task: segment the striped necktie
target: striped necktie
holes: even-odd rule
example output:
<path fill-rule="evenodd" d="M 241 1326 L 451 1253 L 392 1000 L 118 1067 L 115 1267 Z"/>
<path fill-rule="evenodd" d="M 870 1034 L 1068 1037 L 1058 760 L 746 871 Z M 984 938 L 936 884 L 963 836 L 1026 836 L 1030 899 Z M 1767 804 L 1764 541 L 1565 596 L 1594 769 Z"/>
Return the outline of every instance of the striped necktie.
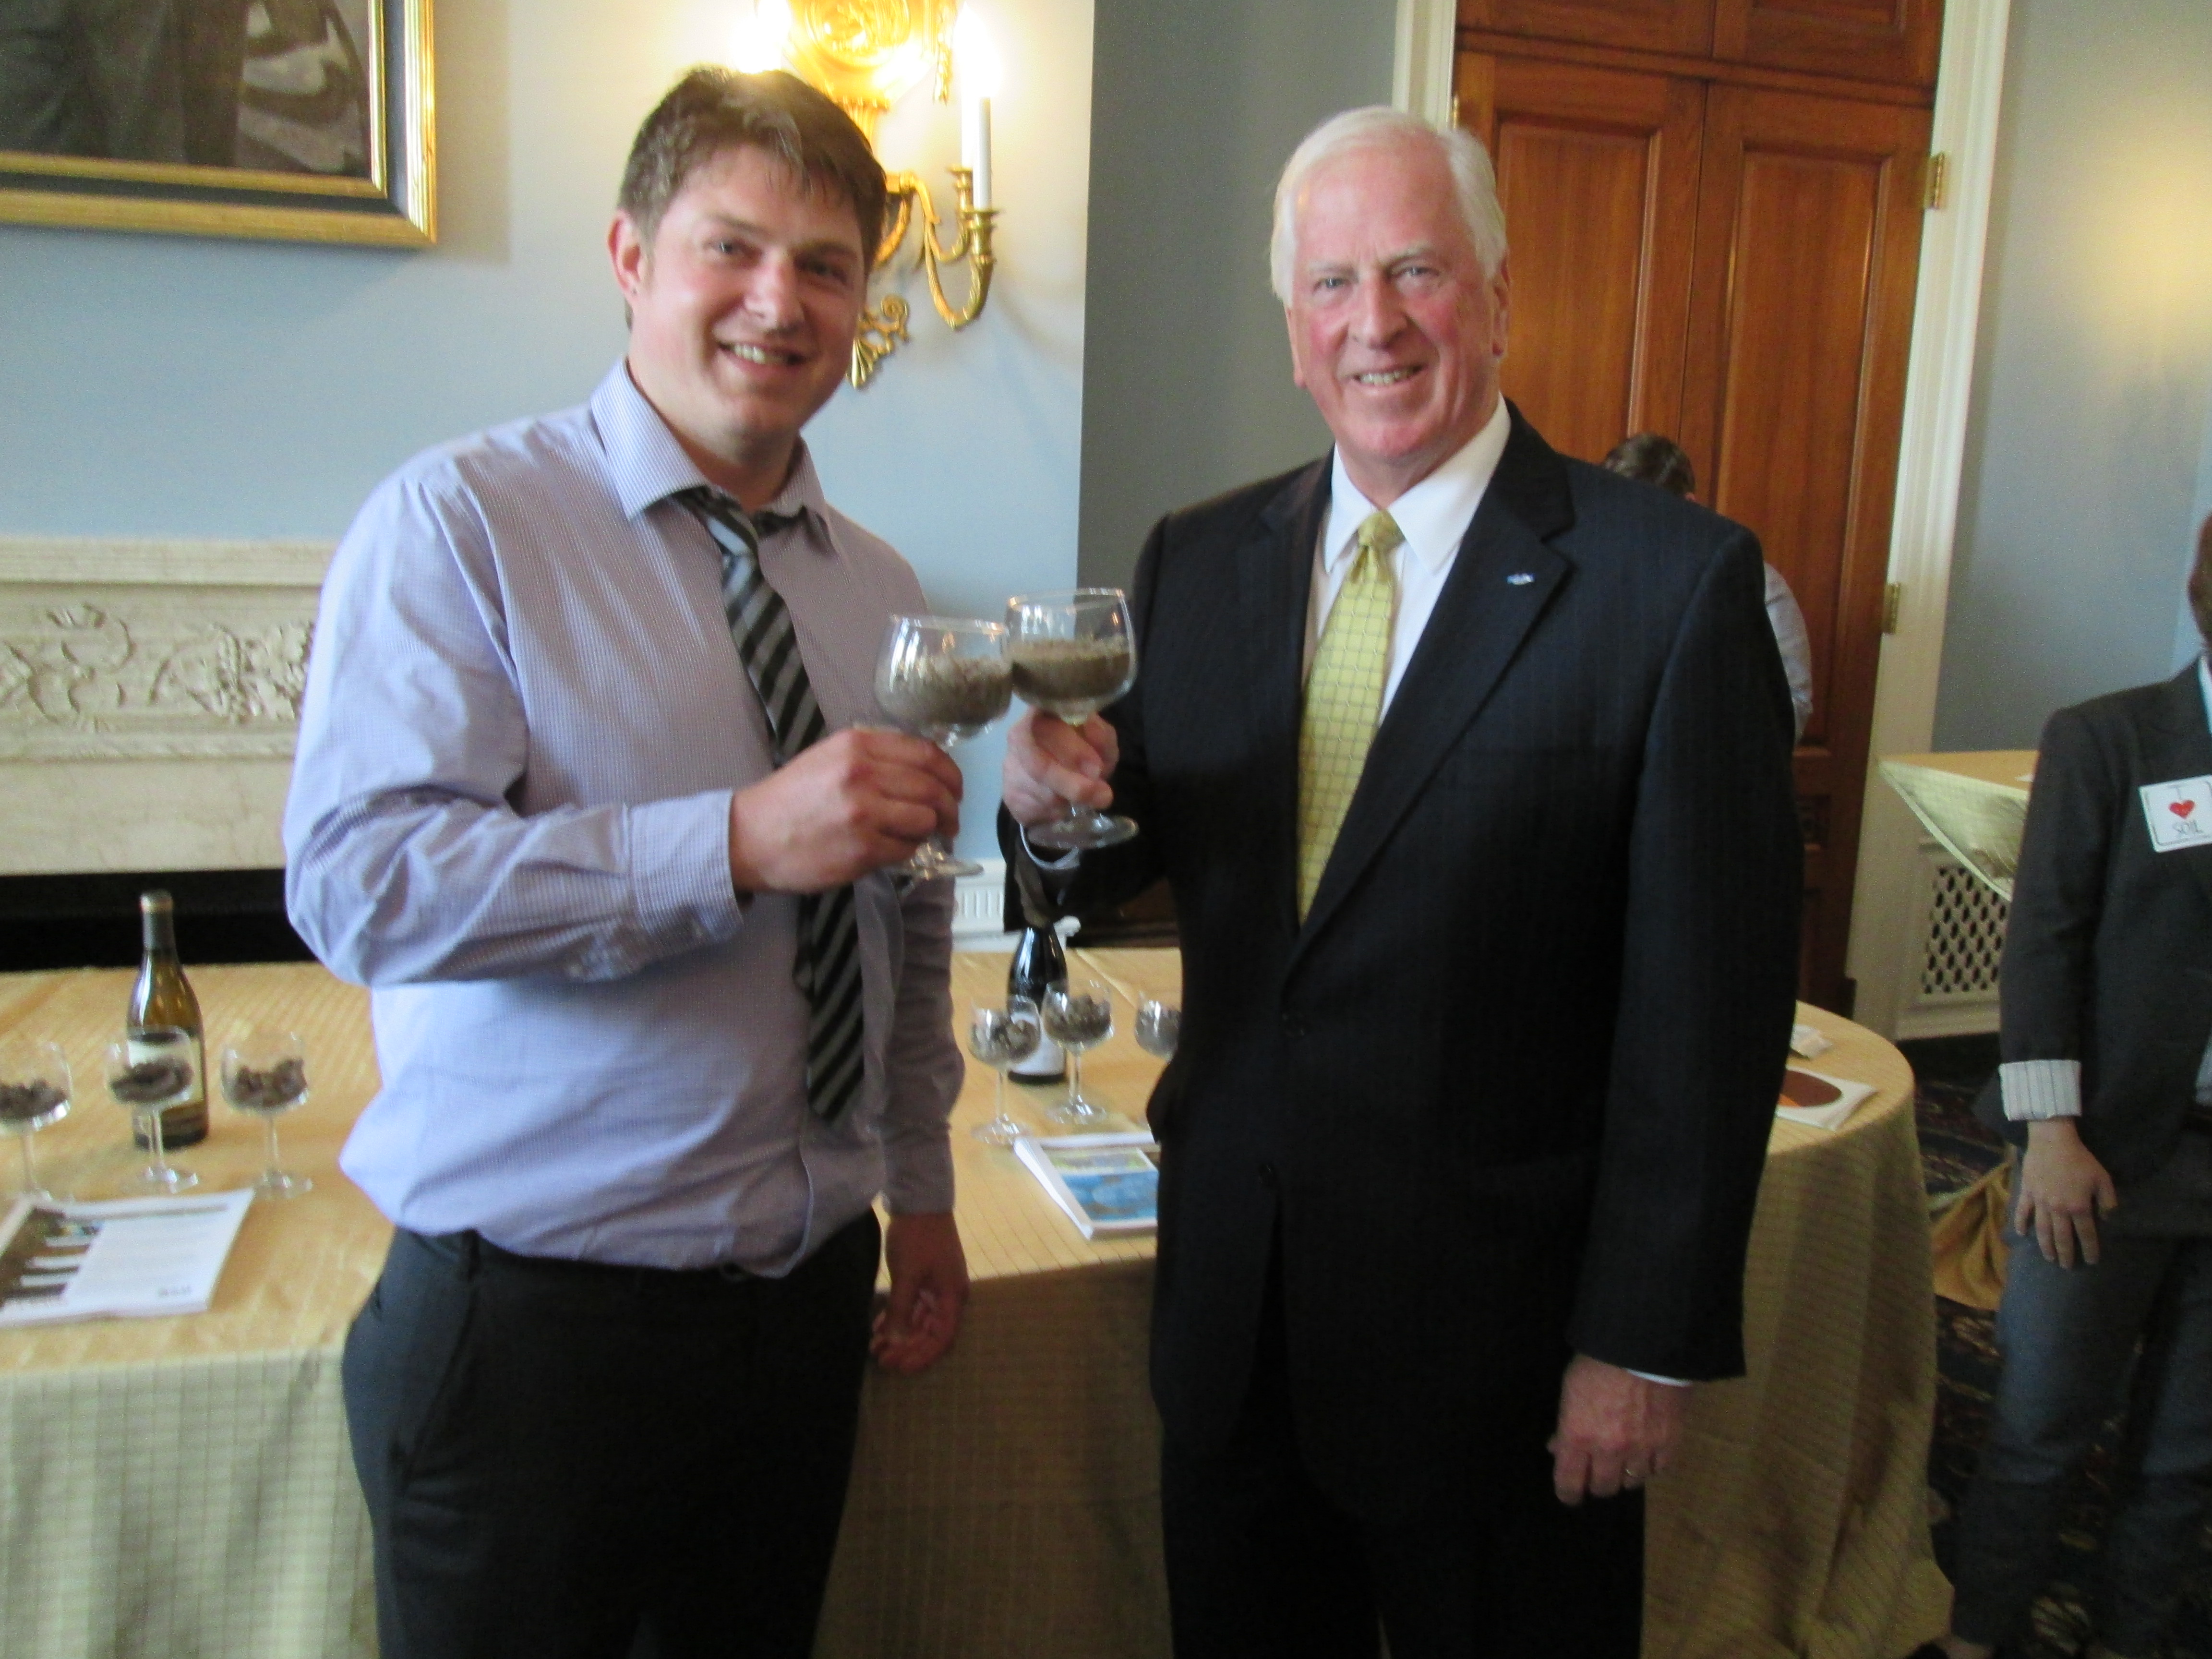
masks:
<path fill-rule="evenodd" d="M 779 767 L 826 734 L 825 721 L 811 690 L 787 607 L 759 569 L 759 532 L 752 518 L 732 498 L 702 485 L 681 492 L 678 499 L 700 519 L 722 552 L 724 609 L 737 650 L 766 714 Z M 810 1108 L 825 1119 L 834 1119 L 858 1091 L 864 1073 L 860 967 L 852 887 L 847 884 L 824 893 L 799 896 L 794 981 L 807 997 L 811 1013 L 805 1083 Z"/>
<path fill-rule="evenodd" d="M 1377 511 L 1362 521 L 1356 533 L 1357 556 L 1329 610 L 1307 684 L 1299 744 L 1298 918 L 1303 923 L 1329 859 L 1361 775 L 1378 720 L 1390 656 L 1396 591 L 1391 554 L 1404 538 L 1389 514 Z"/>

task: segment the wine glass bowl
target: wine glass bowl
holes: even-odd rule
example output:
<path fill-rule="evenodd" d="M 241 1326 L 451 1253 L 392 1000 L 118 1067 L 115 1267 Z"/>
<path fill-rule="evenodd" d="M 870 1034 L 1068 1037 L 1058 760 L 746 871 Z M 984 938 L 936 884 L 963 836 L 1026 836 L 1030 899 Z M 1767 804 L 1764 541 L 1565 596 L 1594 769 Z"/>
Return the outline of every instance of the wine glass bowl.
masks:
<path fill-rule="evenodd" d="M 1136 678 L 1136 651 L 1127 598 L 1119 589 L 1078 589 L 1062 592 L 1015 596 L 1008 601 L 1006 651 L 1011 662 L 1012 691 L 1032 707 L 1075 725 L 1126 695 Z M 1108 846 L 1129 839 L 1138 832 L 1133 820 L 1069 805 L 1063 817 L 1025 831 L 1033 844 L 1063 852 Z"/>
<path fill-rule="evenodd" d="M 198 1185 L 198 1175 L 175 1169 L 167 1163 L 161 1119 L 163 1110 L 191 1099 L 198 1079 L 198 1044 L 191 1033 L 175 1027 L 147 1027 L 107 1045 L 105 1053 L 104 1077 L 110 1097 L 137 1121 L 148 1144 L 149 1161 L 132 1184 L 151 1193 L 174 1193 Z"/>
<path fill-rule="evenodd" d="M 1137 1008 L 1134 1035 L 1139 1048 L 1163 1060 L 1171 1058 L 1178 1047 L 1182 1012 L 1179 1005 L 1158 999 L 1145 999 Z"/>
<path fill-rule="evenodd" d="M 1107 1116 L 1106 1109 L 1085 1097 L 1081 1085 L 1083 1053 L 1105 1041 L 1114 1031 L 1114 1006 L 1110 988 L 1094 975 L 1073 970 L 1066 983 L 1049 988 L 1041 1007 L 1042 1030 L 1069 1054 L 1071 1068 L 1067 1096 L 1049 1114 L 1057 1121 L 1073 1124 L 1092 1124 Z"/>
<path fill-rule="evenodd" d="M 18 1142 L 22 1173 L 21 1186 L 15 1196 L 43 1200 L 52 1197 L 38 1181 L 31 1137 L 69 1114 L 73 1092 L 68 1060 L 58 1045 L 12 1034 L 0 1038 L 0 1133 L 14 1137 Z"/>
<path fill-rule="evenodd" d="M 238 1034 L 223 1048 L 220 1061 L 222 1090 L 226 1102 L 234 1111 L 262 1120 L 265 1139 L 264 1170 L 254 1186 L 258 1194 L 274 1199 L 289 1198 L 312 1189 L 312 1178 L 283 1170 L 278 1157 L 276 1118 L 306 1103 L 309 1092 L 303 1042 L 295 1033 L 254 1025 Z"/>
<path fill-rule="evenodd" d="M 978 619 L 902 615 L 892 617 L 878 661 L 874 691 L 880 711 L 900 727 L 945 749 L 977 735 L 1007 711 L 1012 691 L 1012 670 L 1006 654 L 1006 628 Z M 893 872 L 924 879 L 978 874 L 981 866 L 951 855 L 940 836 L 932 836 L 904 866 L 892 866 Z"/>
<path fill-rule="evenodd" d="M 1011 1066 L 1035 1052 L 1042 1041 L 1042 1022 L 1036 1005 L 1024 998 L 1011 998 L 1005 1007 L 978 1006 L 972 1010 L 968 1036 L 969 1050 L 977 1060 L 994 1067 L 996 1073 L 996 1112 L 993 1119 L 972 1130 L 976 1138 L 995 1146 L 1009 1146 L 1023 1133 L 1023 1127 L 1006 1109 L 1006 1077 Z"/>

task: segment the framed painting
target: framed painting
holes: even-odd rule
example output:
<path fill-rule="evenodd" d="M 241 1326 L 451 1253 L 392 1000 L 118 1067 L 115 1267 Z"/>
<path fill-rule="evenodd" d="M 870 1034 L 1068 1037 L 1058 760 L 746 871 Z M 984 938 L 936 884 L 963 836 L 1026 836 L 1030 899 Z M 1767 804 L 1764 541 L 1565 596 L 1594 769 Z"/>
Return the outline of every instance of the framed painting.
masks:
<path fill-rule="evenodd" d="M 426 245 L 436 239 L 431 0 L 0 0 L 0 221 L 41 225 L 390 246 Z"/>

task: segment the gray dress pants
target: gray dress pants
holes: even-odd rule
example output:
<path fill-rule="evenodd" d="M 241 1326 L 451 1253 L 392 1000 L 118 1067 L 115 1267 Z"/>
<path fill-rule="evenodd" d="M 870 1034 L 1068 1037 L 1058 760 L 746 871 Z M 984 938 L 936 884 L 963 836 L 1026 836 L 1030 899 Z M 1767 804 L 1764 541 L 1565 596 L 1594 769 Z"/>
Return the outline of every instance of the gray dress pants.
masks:
<path fill-rule="evenodd" d="M 2031 1603 L 2048 1577 L 2074 1477 L 2106 1419 L 2124 1402 L 2128 1409 L 2116 1510 L 2102 1555 L 2096 1622 L 2098 1639 L 2122 1656 L 2152 1655 L 2171 1617 L 2212 1492 L 2212 1134 L 2192 1129 L 2158 1175 L 2122 1193 L 2120 1207 L 2100 1225 L 2100 1261 L 2065 1269 L 2046 1260 L 2033 1241 L 2008 1232 L 2011 1261 L 1996 1328 L 2002 1365 L 1990 1434 L 1961 1514 L 1953 1631 L 1971 1642 L 2018 1641 Z"/>

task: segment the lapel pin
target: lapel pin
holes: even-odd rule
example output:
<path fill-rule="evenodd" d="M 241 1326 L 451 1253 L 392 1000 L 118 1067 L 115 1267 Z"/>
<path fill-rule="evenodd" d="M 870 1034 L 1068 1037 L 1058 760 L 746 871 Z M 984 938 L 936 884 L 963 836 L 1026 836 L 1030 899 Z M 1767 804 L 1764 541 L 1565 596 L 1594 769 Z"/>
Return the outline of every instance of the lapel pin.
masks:
<path fill-rule="evenodd" d="M 1525 586 L 1533 582 L 1534 579 L 1532 573 L 1520 572 L 1509 574 L 1505 580 L 1510 586 Z"/>

